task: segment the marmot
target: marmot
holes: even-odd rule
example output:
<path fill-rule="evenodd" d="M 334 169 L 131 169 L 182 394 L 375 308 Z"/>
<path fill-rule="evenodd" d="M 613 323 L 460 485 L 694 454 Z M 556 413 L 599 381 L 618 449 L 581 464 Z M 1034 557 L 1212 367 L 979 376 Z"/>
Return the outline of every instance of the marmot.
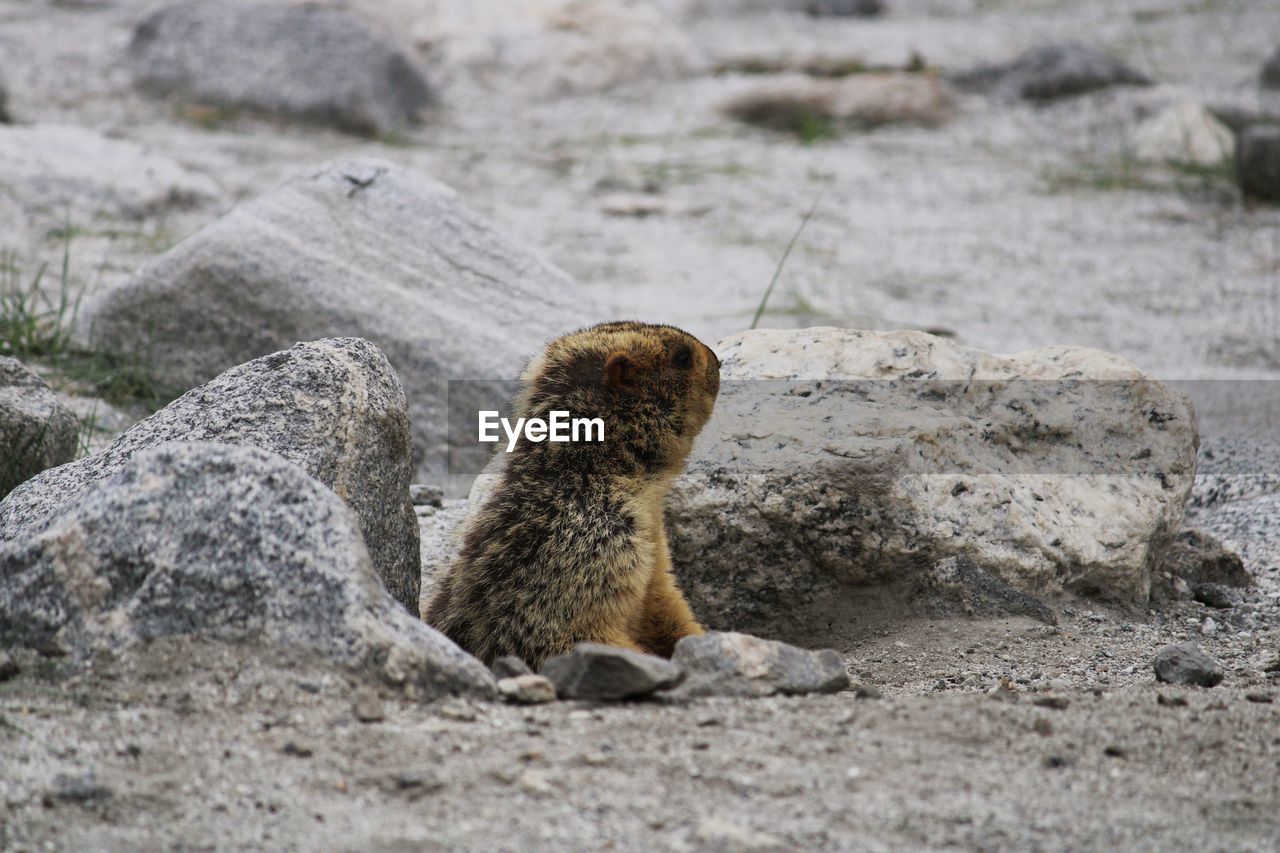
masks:
<path fill-rule="evenodd" d="M 564 443 L 517 441 L 495 486 L 468 525 L 460 553 L 438 585 L 425 613 L 425 620 L 485 663 L 514 654 L 536 669 L 547 659 L 588 640 L 669 657 L 680 638 L 704 632 L 674 581 L 664 521 L 664 500 L 698 433 L 710 417 L 719 388 L 719 360 L 710 348 L 679 328 L 635 322 L 610 322 L 568 334 L 551 342 L 522 374 L 515 415 L 547 419 L 552 410 L 604 420 L 604 441 Z"/>

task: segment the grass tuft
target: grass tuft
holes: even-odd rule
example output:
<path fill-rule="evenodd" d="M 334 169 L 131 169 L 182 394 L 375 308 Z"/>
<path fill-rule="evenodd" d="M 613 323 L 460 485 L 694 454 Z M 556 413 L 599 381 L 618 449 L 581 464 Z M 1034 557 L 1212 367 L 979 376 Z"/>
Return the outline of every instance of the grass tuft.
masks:
<path fill-rule="evenodd" d="M 779 279 L 782 271 L 792 251 L 818 207 L 825 189 L 825 185 L 819 191 L 810 207 L 802 217 L 797 229 L 792 236 L 779 260 L 772 277 L 764 293 L 751 322 L 750 329 L 756 329 Z"/>
<path fill-rule="evenodd" d="M 67 379 L 90 387 L 93 393 L 116 405 L 140 405 L 152 412 L 176 398 L 179 393 L 154 381 L 146 357 L 124 356 L 89 351 L 73 347 L 73 334 L 83 294 L 71 276 L 71 241 L 75 231 L 69 227 L 58 233 L 65 239 L 56 287 L 47 283 L 48 264 L 41 264 L 32 275 L 24 272 L 14 251 L 0 252 L 0 355 L 46 364 Z"/>

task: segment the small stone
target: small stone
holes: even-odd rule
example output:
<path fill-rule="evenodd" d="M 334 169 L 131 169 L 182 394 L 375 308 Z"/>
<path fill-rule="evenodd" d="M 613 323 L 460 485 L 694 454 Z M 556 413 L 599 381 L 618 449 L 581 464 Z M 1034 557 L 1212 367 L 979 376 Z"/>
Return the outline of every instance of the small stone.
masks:
<path fill-rule="evenodd" d="M 1134 130 L 1133 147 L 1136 158 L 1149 162 L 1191 164 L 1209 167 L 1215 166 L 1230 158 L 1234 148 L 1234 137 L 1231 131 L 1205 107 L 1193 101 L 1184 100 L 1171 105 L 1147 119 Z"/>
<path fill-rule="evenodd" d="M 855 697 L 859 699 L 867 699 L 874 700 L 881 699 L 883 695 L 880 689 L 876 685 L 863 683 L 858 686 L 855 690 Z"/>
<path fill-rule="evenodd" d="M 447 719 L 465 722 L 474 722 L 477 718 L 476 710 L 468 705 L 459 703 L 443 704 L 438 711 L 439 715 Z"/>
<path fill-rule="evenodd" d="M 1236 156 L 1238 181 L 1245 195 L 1264 201 L 1275 202 L 1280 201 L 1280 126 L 1264 125 L 1254 125 L 1245 128 L 1237 137 Z"/>
<path fill-rule="evenodd" d="M 1192 642 L 1167 646 L 1159 651 L 1153 661 L 1153 668 L 1159 681 L 1175 684 L 1189 684 L 1207 687 L 1214 687 L 1224 679 L 1224 673 L 1215 660 L 1209 656 Z"/>
<path fill-rule="evenodd" d="M 414 506 L 428 506 L 438 508 L 443 507 L 443 489 L 439 486 L 428 484 L 412 484 L 409 488 L 410 500 Z"/>
<path fill-rule="evenodd" d="M 17 661 L 7 652 L 0 651 L 0 683 L 9 680 L 21 673 L 21 667 Z"/>
<path fill-rule="evenodd" d="M 1236 604 L 1236 593 L 1226 586 L 1220 583 L 1198 583 L 1192 589 L 1192 596 L 1194 600 L 1212 608 L 1224 609 L 1233 608 Z"/>
<path fill-rule="evenodd" d="M 1259 83 L 1263 88 L 1274 89 L 1280 89 L 1280 48 L 1278 48 L 1266 61 L 1261 70 Z"/>
<path fill-rule="evenodd" d="M 1051 721 L 1045 717 L 1038 717 L 1033 723 L 1033 731 L 1040 736 L 1050 736 L 1053 732 L 1053 727 Z"/>
<path fill-rule="evenodd" d="M 523 675 L 534 674 L 524 661 L 515 656 L 508 655 L 496 659 L 490 667 L 495 678 L 500 679 L 514 678 Z"/>
<path fill-rule="evenodd" d="M 48 807 L 60 802 L 86 804 L 112 797 L 113 793 L 110 788 L 97 781 L 95 773 L 90 772 L 79 775 L 60 774 L 55 777 L 52 787 L 43 797 L 43 804 Z"/>
<path fill-rule="evenodd" d="M 1150 85 L 1152 81 L 1145 75 L 1133 69 L 1097 48 L 1076 42 L 1066 41 L 1032 48 L 1006 64 L 981 67 L 956 76 L 953 81 L 963 87 L 984 90 L 991 90 L 1000 95 L 1035 100 L 1046 100 L 1076 95 L 1116 85 Z"/>
<path fill-rule="evenodd" d="M 353 712 L 357 720 L 364 723 L 382 722 L 385 718 L 384 708 L 381 701 L 377 695 L 371 691 L 361 691 L 357 695 L 353 705 Z"/>
<path fill-rule="evenodd" d="M 396 789 L 423 793 L 444 789 L 444 782 L 435 776 L 425 771 L 416 770 L 407 770 L 394 775 L 391 781 Z"/>
<path fill-rule="evenodd" d="M 1046 767 L 1054 769 L 1060 769 L 1070 766 L 1072 762 L 1070 758 L 1062 755 L 1053 754 L 1048 756 L 1043 760 Z"/>
<path fill-rule="evenodd" d="M 1199 630 L 1200 634 L 1207 637 L 1213 637 L 1217 635 L 1218 631 L 1218 623 L 1209 616 L 1201 623 Z"/>
<path fill-rule="evenodd" d="M 282 754 L 303 758 L 311 757 L 314 753 L 309 746 L 290 740 L 285 743 L 281 749 Z"/>
<path fill-rule="evenodd" d="M 541 672 L 553 685 L 558 696 L 569 699 L 614 700 L 642 698 L 660 690 L 674 687 L 684 679 L 684 671 L 680 666 L 662 658 L 612 646 L 594 643 L 582 643 L 569 653 L 550 658 L 543 666 Z"/>
<path fill-rule="evenodd" d="M 1033 704 L 1037 706 L 1044 707 L 1056 710 L 1064 710 L 1070 706 L 1070 699 L 1060 696 L 1041 695 L 1033 698 Z"/>
<path fill-rule="evenodd" d="M 817 17 L 874 17 L 884 13 L 884 0 L 810 0 L 806 11 L 811 15 Z"/>
<path fill-rule="evenodd" d="M 1157 694 L 1157 703 L 1162 706 L 1171 707 L 1186 707 L 1188 703 L 1185 697 L 1162 694 Z"/>
<path fill-rule="evenodd" d="M 548 795 L 554 793 L 554 787 L 544 774 L 536 770 L 525 770 L 516 779 L 517 786 L 528 793 L 540 795 Z"/>
<path fill-rule="evenodd" d="M 498 690 L 503 699 L 509 702 L 517 704 L 540 704 L 555 701 L 556 697 L 556 690 L 551 681 L 541 675 L 527 674 L 509 678 L 500 679 L 497 683 Z"/>
<path fill-rule="evenodd" d="M 683 697 L 797 695 L 812 693 L 831 693 L 847 689 L 849 680 L 840 655 L 832 649 L 809 651 L 783 643 L 734 632 L 710 632 L 705 635 L 686 637 L 677 644 L 672 661 L 685 669 L 688 678 L 675 693 Z"/>
<path fill-rule="evenodd" d="M 1280 656 L 1279 654 L 1263 666 L 1263 671 L 1267 673 L 1273 673 L 1280 672 Z"/>
<path fill-rule="evenodd" d="M 1262 704 L 1269 704 L 1273 703 L 1274 699 L 1272 695 L 1268 693 L 1256 692 L 1248 692 L 1245 697 L 1247 701 Z"/>
<path fill-rule="evenodd" d="M 1103 754 L 1108 757 L 1121 758 L 1127 757 L 1128 751 L 1124 748 L 1115 744 L 1104 747 Z"/>

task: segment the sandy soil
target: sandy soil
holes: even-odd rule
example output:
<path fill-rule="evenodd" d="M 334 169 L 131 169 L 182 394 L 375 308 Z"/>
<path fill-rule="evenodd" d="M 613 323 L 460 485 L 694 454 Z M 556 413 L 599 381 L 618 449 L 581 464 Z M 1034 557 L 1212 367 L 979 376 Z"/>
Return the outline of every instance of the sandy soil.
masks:
<path fill-rule="evenodd" d="M 1265 671 L 1280 652 L 1280 455 L 1273 450 L 1280 357 L 1280 208 L 1244 204 L 1225 174 L 1193 175 L 1130 163 L 1125 146 L 1136 119 L 1173 94 L 1254 102 L 1256 71 L 1280 33 L 1280 4 L 1250 0 L 1109 2 L 897 0 L 884 21 L 840 23 L 784 15 L 698 25 L 693 36 L 712 56 L 820 52 L 901 64 L 913 50 L 944 69 L 1003 59 L 1047 37 L 1095 40 L 1166 86 L 1095 94 L 1042 108 L 963 96 L 956 120 L 942 129 L 887 129 L 810 143 L 729 122 L 713 106 L 748 81 L 728 76 L 632 85 L 610 94 L 531 102 L 514 93 L 478 92 L 450 100 L 419 130 L 379 142 L 236 116 L 205 126 L 135 94 L 117 59 L 146 1 L 81 4 L 1 0 L 0 59 L 19 121 L 83 124 L 145 144 L 219 181 L 219 203 L 124 221 L 96 210 L 54 211 L 0 198 L 3 245 L 31 262 L 60 260 L 58 229 L 74 216 L 73 269 L 89 288 L 124 278 L 142 261 L 308 162 L 349 154 L 383 157 L 434 174 L 508 231 L 544 252 L 620 313 L 677 323 L 708 339 L 745 328 L 801 215 L 821 193 L 817 211 L 781 276 L 766 324 L 939 328 L 966 344 L 1001 352 L 1066 342 L 1117 350 L 1162 379 L 1252 379 L 1200 385 L 1206 474 L 1238 484 L 1230 500 L 1194 509 L 1194 517 L 1240 550 L 1259 583 L 1229 612 L 1186 603 L 1134 613 L 1063 601 L 1057 628 L 1025 620 L 920 619 L 884 590 L 863 591 L 852 629 L 790 638 L 841 649 L 856 680 L 878 686 L 886 698 L 835 697 L 590 707 L 412 706 L 387 697 L 385 721 L 361 725 L 350 712 L 356 687 L 343 674 L 254 652 L 159 646 L 137 661 L 106 663 L 85 674 L 38 662 L 0 689 L 0 849 L 319 848 L 346 849 L 1090 849 L 1097 848 L 1273 850 L 1280 846 L 1280 676 Z M 1223 663 L 1228 679 L 1212 691 L 1156 686 L 1149 661 L 1162 644 L 1193 638 Z M 609 194 L 654 191 L 674 212 L 635 219 L 604 212 Z M 1067 700 L 1063 710 L 1035 704 L 1044 695 Z"/>

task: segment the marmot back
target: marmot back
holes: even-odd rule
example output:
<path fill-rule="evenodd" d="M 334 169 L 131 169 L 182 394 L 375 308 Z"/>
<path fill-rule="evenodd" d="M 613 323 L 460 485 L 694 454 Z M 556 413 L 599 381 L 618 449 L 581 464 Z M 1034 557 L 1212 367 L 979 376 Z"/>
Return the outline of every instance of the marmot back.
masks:
<path fill-rule="evenodd" d="M 485 662 L 513 654 L 535 667 L 581 642 L 594 641 L 669 656 L 680 637 L 703 632 L 674 582 L 663 516 L 665 496 L 712 410 L 719 387 L 719 362 L 712 350 L 687 333 L 670 326 L 615 321 L 572 333 L 553 341 L 526 369 L 515 405 L 517 417 L 550 419 L 551 411 L 567 411 L 572 417 L 599 418 L 604 421 L 604 441 L 557 443 L 519 438 L 496 485 L 470 521 L 460 553 L 440 582 L 425 614 L 426 621 Z"/>

